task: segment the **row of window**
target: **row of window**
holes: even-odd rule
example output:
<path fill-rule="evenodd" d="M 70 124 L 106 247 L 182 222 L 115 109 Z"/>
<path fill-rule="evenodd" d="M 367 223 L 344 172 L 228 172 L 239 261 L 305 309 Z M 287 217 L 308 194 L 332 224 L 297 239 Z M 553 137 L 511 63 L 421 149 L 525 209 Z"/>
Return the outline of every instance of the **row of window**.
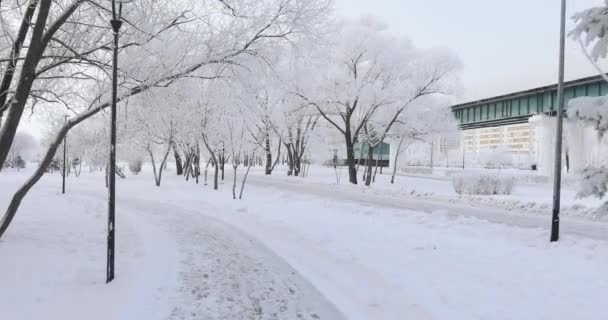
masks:
<path fill-rule="evenodd" d="M 454 111 L 455 117 L 463 124 L 502 119 L 553 111 L 557 103 L 556 90 L 548 92 L 539 93 L 517 98 L 513 98 L 501 101 L 472 106 Z M 596 83 L 585 84 L 564 88 L 564 97 L 566 105 L 570 99 L 583 96 L 596 96 L 608 94 L 608 82 L 601 81 Z"/>

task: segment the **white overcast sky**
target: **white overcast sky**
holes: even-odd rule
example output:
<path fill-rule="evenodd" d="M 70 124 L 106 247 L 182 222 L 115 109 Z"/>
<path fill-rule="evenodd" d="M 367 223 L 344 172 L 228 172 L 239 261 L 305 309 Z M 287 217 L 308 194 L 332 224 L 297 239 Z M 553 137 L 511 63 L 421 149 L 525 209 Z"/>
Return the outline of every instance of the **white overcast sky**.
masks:
<path fill-rule="evenodd" d="M 557 83 L 557 71 L 559 36 L 560 1 L 556 0 L 400 0 L 336 0 L 336 15 L 341 16 L 356 17 L 362 15 L 371 15 L 387 23 L 392 31 L 396 34 L 408 37 L 419 47 L 427 48 L 437 46 L 449 48 L 459 56 L 464 66 L 462 75 L 464 91 L 457 101 L 462 102 Z M 577 43 L 570 41 L 567 45 L 566 62 L 566 80 L 574 79 L 596 74 L 581 52 Z M 569 18 L 576 12 L 603 3 L 603 0 L 568 0 L 568 31 L 573 25 Z"/>

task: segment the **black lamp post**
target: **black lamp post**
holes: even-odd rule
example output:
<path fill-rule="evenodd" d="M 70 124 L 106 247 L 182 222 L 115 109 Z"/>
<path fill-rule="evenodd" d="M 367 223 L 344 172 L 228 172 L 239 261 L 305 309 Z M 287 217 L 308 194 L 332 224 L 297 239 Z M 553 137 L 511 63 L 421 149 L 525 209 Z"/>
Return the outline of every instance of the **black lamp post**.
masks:
<path fill-rule="evenodd" d="M 557 123 L 556 136 L 556 143 L 554 165 L 554 172 L 553 205 L 550 242 L 556 242 L 559 238 L 559 225 L 560 221 L 559 217 L 560 209 L 561 183 L 562 161 L 562 138 L 563 116 L 562 116 L 564 104 L 563 90 L 564 86 L 565 43 L 565 31 L 566 9 L 566 0 L 561 0 L 560 36 L 559 67 L 557 99 L 557 110 L 556 119 Z"/>
<path fill-rule="evenodd" d="M 111 115 L 111 121 L 110 140 L 108 190 L 109 191 L 108 202 L 108 225 L 107 248 L 107 256 L 106 283 L 111 282 L 114 278 L 115 270 L 114 266 L 115 258 L 115 179 L 116 157 L 116 131 L 117 97 L 117 84 L 118 53 L 119 31 L 122 25 L 122 7 L 123 3 L 131 2 L 131 0 L 111 0 L 112 8 L 112 19 L 110 22 L 113 32 L 114 41 L 113 50 L 112 94 Z"/>

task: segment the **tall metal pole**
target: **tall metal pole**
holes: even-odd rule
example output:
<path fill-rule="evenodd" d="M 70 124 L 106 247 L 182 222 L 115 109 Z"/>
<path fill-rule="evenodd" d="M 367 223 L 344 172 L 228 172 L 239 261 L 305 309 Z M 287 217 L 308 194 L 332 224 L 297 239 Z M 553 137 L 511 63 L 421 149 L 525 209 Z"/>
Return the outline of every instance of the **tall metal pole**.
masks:
<path fill-rule="evenodd" d="M 117 74 L 118 52 L 119 31 L 123 21 L 116 19 L 116 15 L 110 22 L 113 30 L 114 41 L 113 54 L 112 92 L 111 119 L 110 146 L 108 188 L 109 193 L 108 202 L 108 221 L 107 254 L 107 274 L 106 283 L 110 282 L 114 279 L 115 237 L 115 184 L 116 152 L 116 131 L 117 97 Z"/>
<path fill-rule="evenodd" d="M 66 172 L 66 164 L 67 144 L 67 133 L 64 137 L 63 146 L 63 163 L 62 182 L 62 194 L 65 194 L 65 190 Z M 68 116 L 67 115 L 63 117 L 65 118 L 64 122 L 67 122 L 67 118 Z"/>
<path fill-rule="evenodd" d="M 551 232 L 550 242 L 558 241 L 559 237 L 559 221 L 561 186 L 562 159 L 562 141 L 563 119 L 562 115 L 564 106 L 563 92 L 564 82 L 565 47 L 565 35 L 566 13 L 566 0 L 561 0 L 560 42 L 559 63 L 559 74 L 557 98 L 557 120 L 555 157 L 554 176 L 553 201 Z"/>

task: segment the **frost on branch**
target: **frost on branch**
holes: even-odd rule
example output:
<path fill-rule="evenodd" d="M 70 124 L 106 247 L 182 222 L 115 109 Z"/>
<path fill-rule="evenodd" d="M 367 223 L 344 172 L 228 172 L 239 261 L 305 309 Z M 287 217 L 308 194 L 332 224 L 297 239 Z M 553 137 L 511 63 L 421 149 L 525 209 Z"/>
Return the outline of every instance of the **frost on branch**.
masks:
<path fill-rule="evenodd" d="M 606 1 L 604 5 L 588 9 L 575 14 L 572 19 L 576 22 L 576 27 L 570 32 L 570 36 L 576 39 L 581 39 L 586 46 L 591 46 L 591 57 L 596 60 L 600 58 L 606 58 L 608 45 L 608 37 L 605 35 L 608 28 L 608 1 Z"/>

